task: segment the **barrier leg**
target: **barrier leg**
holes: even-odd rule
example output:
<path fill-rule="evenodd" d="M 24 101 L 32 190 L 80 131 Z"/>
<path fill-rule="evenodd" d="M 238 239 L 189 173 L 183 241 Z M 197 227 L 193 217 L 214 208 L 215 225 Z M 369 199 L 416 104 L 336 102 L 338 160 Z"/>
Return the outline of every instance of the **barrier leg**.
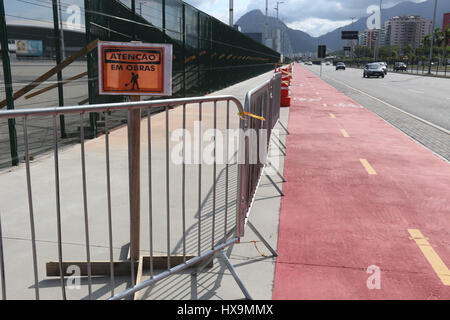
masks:
<path fill-rule="evenodd" d="M 271 175 L 267 175 L 266 173 L 266 176 L 269 180 L 274 186 L 280 194 L 282 196 L 284 196 L 284 193 L 282 191 L 270 176 Z"/>
<path fill-rule="evenodd" d="M 198 286 L 197 278 L 197 274 L 198 273 L 195 272 L 191 273 L 191 300 L 198 300 L 198 294 L 197 290 Z"/>
<path fill-rule="evenodd" d="M 278 254 L 270 245 L 259 232 L 253 224 L 249 221 L 247 221 L 247 224 L 249 227 L 263 243 L 266 247 L 272 254 L 274 257 L 278 257 Z"/>
<path fill-rule="evenodd" d="M 2 288 L 2 300 L 6 300 L 6 292 L 5 273 L 5 267 L 4 263 L 3 246 L 2 230 L 1 221 L 1 215 L 0 218 L 0 273 Z"/>
<path fill-rule="evenodd" d="M 242 281 L 239 277 L 235 269 L 231 263 L 229 259 L 222 249 L 219 253 L 223 260 L 223 261 L 232 274 L 234 276 L 233 277 L 243 293 L 248 300 L 253 300 L 250 294 L 246 288 Z"/>
<path fill-rule="evenodd" d="M 283 182 L 287 182 L 286 178 L 282 175 L 276 167 L 272 165 L 273 164 L 269 161 L 271 160 L 267 160 L 268 164 L 272 167 L 272 169 L 276 171 L 277 175 L 281 178 Z"/>
<path fill-rule="evenodd" d="M 278 122 L 283 129 L 286 133 L 288 135 L 290 135 L 290 132 L 288 130 L 279 119 Z"/>
<path fill-rule="evenodd" d="M 277 139 L 279 143 L 283 148 L 285 150 L 288 148 L 286 146 L 278 136 L 274 135 Z"/>
<path fill-rule="evenodd" d="M 286 156 L 286 153 L 283 149 L 281 145 L 272 138 L 272 141 L 276 144 L 283 155 L 284 156 Z"/>

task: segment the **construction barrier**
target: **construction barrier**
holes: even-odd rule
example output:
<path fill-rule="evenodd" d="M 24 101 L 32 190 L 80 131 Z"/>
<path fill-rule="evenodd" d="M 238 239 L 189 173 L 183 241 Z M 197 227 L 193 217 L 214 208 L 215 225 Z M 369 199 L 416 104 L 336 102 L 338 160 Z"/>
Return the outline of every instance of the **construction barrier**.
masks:
<path fill-rule="evenodd" d="M 281 73 L 282 74 L 281 85 L 281 97 L 280 104 L 281 102 L 281 107 L 289 107 L 291 103 L 291 99 L 289 95 L 292 78 L 292 63 L 288 66 L 277 70 L 276 71 Z"/>
<path fill-rule="evenodd" d="M 3 299 L 9 294 L 19 294 L 18 285 L 23 291 L 19 298 L 29 298 L 32 291 L 35 299 L 54 297 L 54 292 L 42 285 L 42 281 L 57 277 L 62 299 L 99 298 L 92 278 L 100 276 L 109 278 L 110 299 L 116 300 L 131 297 L 141 300 L 143 290 L 161 280 L 189 268 L 196 268 L 197 273 L 210 265 L 215 257 L 221 257 L 247 299 L 252 299 L 223 250 L 239 242 L 247 225 L 274 255 L 278 255 L 248 219 L 252 205 L 267 163 L 267 153 L 252 163 L 250 156 L 261 148 L 268 150 L 275 125 L 279 123 L 280 105 L 281 72 L 272 78 L 247 94 L 245 108 L 238 99 L 232 96 L 215 96 L 77 106 L 0 111 L 0 119 L 23 119 L 25 166 L 23 180 L 16 178 L 18 185 L 3 186 L 4 190 L 24 187 L 24 200 L 13 203 L 3 191 L 0 201 L 0 270 Z M 51 118 L 53 125 L 53 166 L 30 163 L 29 144 L 29 118 Z M 80 128 L 80 153 L 74 148 L 62 155 L 59 150 L 57 117 L 70 114 L 78 116 Z M 128 140 L 124 145 L 118 132 L 110 132 L 110 113 L 117 110 L 128 111 L 130 121 L 132 111 L 140 110 L 145 117 L 141 123 L 147 130 L 132 128 L 128 120 Z M 187 130 L 193 128 L 194 133 L 214 129 L 214 156 L 210 163 L 202 160 L 202 136 L 194 136 L 194 143 L 198 142 L 199 161 L 190 167 L 189 145 L 191 141 Z M 12 250 L 5 243 L 1 232 L 2 224 L 11 226 L 11 221 L 29 226 L 30 241 L 23 244 L 32 251 L 17 246 Z M 105 136 L 85 143 L 84 117 L 91 112 L 102 113 L 105 120 Z M 173 161 L 171 133 L 182 128 L 181 142 L 182 150 L 181 162 L 177 164 Z M 85 281 L 82 286 L 88 291 L 86 296 L 82 290 L 67 290 L 65 281 L 72 277 L 75 269 Z M 12 279 L 8 277 L 18 257 L 31 272 Z M 216 136 L 220 130 L 225 131 L 225 164 L 219 161 L 219 147 Z M 228 133 L 232 128 L 239 129 L 239 143 L 235 152 L 229 149 L 231 138 Z M 116 247 L 128 247 L 128 258 L 114 259 Z M 45 258 L 53 255 L 58 259 L 45 264 L 46 278 L 40 271 Z M 124 288 L 117 276 L 131 277 L 131 286 Z M 145 248 L 141 248 L 140 234 L 143 230 L 146 234 Z M 165 112 L 152 116 L 151 108 L 164 108 Z M 139 160 L 147 157 L 147 162 L 141 174 Z M 204 190 L 205 178 L 210 179 L 211 189 Z M 150 279 L 143 280 L 143 271 L 150 271 Z M 146 141 L 136 140 L 136 130 Z M 48 246 L 43 246 L 39 239 L 46 239 Z M 136 203 L 143 205 L 142 210 L 136 209 Z M 94 148 L 100 144 L 103 154 Z M 281 189 L 267 176 L 281 194 Z M 7 290 L 12 282 L 16 288 Z M 167 252 L 162 257 L 155 252 Z M 252 138 L 251 132 L 256 132 L 256 139 Z M 193 188 L 197 183 L 197 190 L 192 194 Z M 141 187 L 135 189 L 136 180 Z M 124 209 L 130 213 L 124 216 Z"/>

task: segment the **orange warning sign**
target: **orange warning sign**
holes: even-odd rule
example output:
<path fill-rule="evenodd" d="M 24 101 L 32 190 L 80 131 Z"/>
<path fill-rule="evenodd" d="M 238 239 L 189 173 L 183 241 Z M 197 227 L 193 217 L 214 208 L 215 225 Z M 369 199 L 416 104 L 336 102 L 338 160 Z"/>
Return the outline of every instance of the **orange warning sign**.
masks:
<path fill-rule="evenodd" d="M 99 78 L 100 94 L 131 95 L 171 95 L 172 88 L 172 45 L 164 44 L 121 43 L 120 43 L 100 42 L 98 47 L 99 55 Z"/>

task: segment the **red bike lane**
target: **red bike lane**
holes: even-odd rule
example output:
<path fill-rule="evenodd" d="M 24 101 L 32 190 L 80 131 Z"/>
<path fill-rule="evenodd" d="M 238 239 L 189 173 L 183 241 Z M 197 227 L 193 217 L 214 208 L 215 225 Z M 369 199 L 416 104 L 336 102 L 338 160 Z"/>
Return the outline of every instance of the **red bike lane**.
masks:
<path fill-rule="evenodd" d="M 338 91 L 296 63 L 294 67 L 287 148 L 284 172 L 287 181 L 284 185 L 281 207 L 277 258 L 273 294 L 275 299 L 450 299 L 450 181 L 450 165 L 368 110 Z"/>

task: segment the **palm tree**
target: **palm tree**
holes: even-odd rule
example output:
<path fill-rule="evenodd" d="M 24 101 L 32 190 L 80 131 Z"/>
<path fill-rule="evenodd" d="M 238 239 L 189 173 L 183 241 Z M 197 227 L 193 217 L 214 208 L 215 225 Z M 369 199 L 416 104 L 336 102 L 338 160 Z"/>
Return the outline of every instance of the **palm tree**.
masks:
<path fill-rule="evenodd" d="M 444 39 L 442 29 L 439 27 L 434 30 L 434 43 L 435 43 L 437 47 L 441 47 Z"/>
<path fill-rule="evenodd" d="M 413 59 L 414 55 L 414 51 L 415 51 L 412 45 L 410 43 L 408 46 L 404 48 L 404 51 L 405 55 L 409 61 Z"/>
<path fill-rule="evenodd" d="M 444 40 L 444 36 L 441 28 L 439 27 L 434 30 L 434 45 L 433 52 L 438 55 L 440 61 L 441 55 L 441 48 L 443 44 Z"/>
<path fill-rule="evenodd" d="M 431 45 L 431 38 L 430 34 L 428 34 L 424 37 L 423 42 L 423 44 L 424 48 L 429 50 L 429 49 Z"/>

